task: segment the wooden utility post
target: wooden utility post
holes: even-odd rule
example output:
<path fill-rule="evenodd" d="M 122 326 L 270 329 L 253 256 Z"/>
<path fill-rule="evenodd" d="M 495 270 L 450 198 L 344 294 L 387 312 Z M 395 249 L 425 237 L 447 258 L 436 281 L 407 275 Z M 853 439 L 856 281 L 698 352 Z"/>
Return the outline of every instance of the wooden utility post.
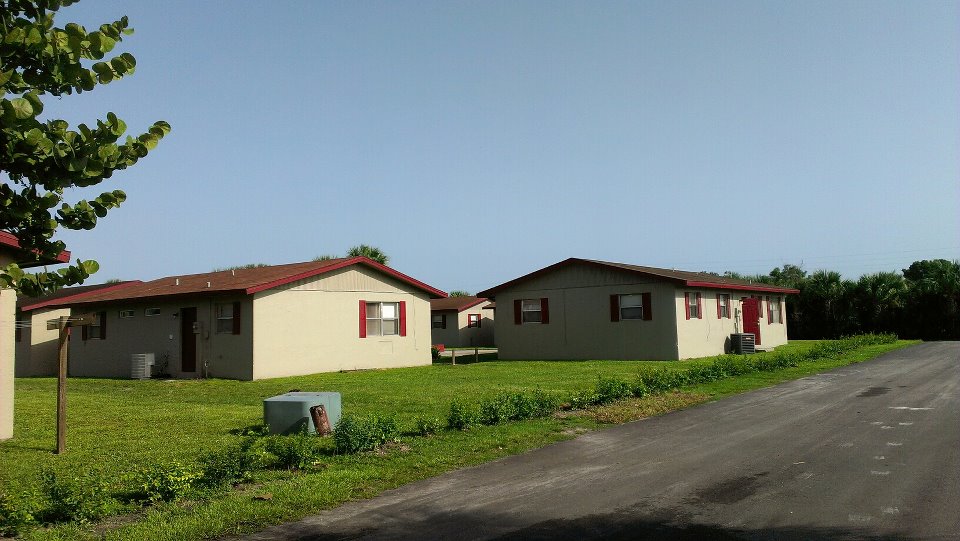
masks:
<path fill-rule="evenodd" d="M 57 399 L 57 437 L 56 454 L 63 454 L 66 450 L 66 388 L 69 327 L 89 325 L 95 322 L 95 314 L 85 314 L 77 317 L 62 316 L 56 319 L 48 320 L 47 325 L 48 330 L 58 329 L 59 333 L 58 348 L 58 376 Z"/>

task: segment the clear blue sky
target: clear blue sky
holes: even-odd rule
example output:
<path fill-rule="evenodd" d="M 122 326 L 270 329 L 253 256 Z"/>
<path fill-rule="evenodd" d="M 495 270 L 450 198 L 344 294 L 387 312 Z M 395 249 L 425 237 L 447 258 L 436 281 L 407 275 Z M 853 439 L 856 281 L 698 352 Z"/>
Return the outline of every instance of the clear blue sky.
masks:
<path fill-rule="evenodd" d="M 654 2 L 172 2 L 87 0 L 62 11 L 57 23 L 80 22 L 90 29 L 126 13 L 136 31 L 117 51 L 134 53 L 139 63 L 134 77 L 47 105 L 46 115 L 91 123 L 113 110 L 138 134 L 154 120 L 168 120 L 174 130 L 149 157 L 101 186 L 126 190 L 129 200 L 91 231 L 61 234 L 75 255 L 102 263 L 97 278 L 149 279 L 253 262 L 283 263 L 342 253 L 353 244 L 370 243 L 389 253 L 393 267 L 441 289 L 480 290 L 572 256 L 693 270 L 763 272 L 787 262 L 840 271 L 852 279 L 866 272 L 901 269 L 918 258 L 960 258 L 960 5 L 956 2 Z"/>

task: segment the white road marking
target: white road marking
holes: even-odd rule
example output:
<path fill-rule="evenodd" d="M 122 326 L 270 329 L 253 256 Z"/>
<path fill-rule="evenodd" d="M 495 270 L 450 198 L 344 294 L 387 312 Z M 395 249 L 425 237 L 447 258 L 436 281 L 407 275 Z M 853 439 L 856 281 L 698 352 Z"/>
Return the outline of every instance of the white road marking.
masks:
<path fill-rule="evenodd" d="M 871 470 L 871 475 L 886 476 L 890 474 L 890 471 L 881 471 Z"/>
<path fill-rule="evenodd" d="M 914 407 L 899 406 L 895 407 L 889 407 L 889 409 L 901 410 L 912 411 L 926 411 L 931 410 L 934 408 L 924 407 Z"/>
<path fill-rule="evenodd" d="M 889 446 L 901 446 L 904 445 L 900 442 L 887 442 L 886 445 Z"/>
<path fill-rule="evenodd" d="M 843 443 L 838 446 L 845 448 L 853 447 L 854 445 L 853 443 L 847 442 L 848 443 Z"/>
<path fill-rule="evenodd" d="M 876 460 L 885 460 L 885 456 L 881 455 L 877 455 L 873 457 Z"/>
<path fill-rule="evenodd" d="M 885 425 L 880 427 L 882 428 L 880 429 L 890 429 L 894 428 L 893 426 Z"/>
<path fill-rule="evenodd" d="M 881 509 L 881 510 L 883 514 L 894 515 L 899 514 L 899 509 L 896 507 L 885 507 Z"/>
<path fill-rule="evenodd" d="M 873 517 L 869 515 L 848 514 L 848 520 L 851 522 L 867 523 L 871 521 Z"/>
<path fill-rule="evenodd" d="M 915 423 L 911 422 L 899 422 L 898 425 L 903 426 L 909 426 Z"/>
<path fill-rule="evenodd" d="M 870 423 L 872 425 L 882 425 L 883 423 L 883 421 L 875 421 Z"/>

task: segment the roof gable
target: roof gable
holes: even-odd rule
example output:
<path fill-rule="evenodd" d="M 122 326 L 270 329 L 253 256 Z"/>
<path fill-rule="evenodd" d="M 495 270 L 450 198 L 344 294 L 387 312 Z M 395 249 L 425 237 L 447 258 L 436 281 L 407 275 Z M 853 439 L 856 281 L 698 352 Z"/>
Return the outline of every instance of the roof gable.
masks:
<path fill-rule="evenodd" d="M 87 304 L 144 299 L 156 299 L 194 295 L 221 295 L 225 294 L 250 295 L 354 265 L 361 265 L 380 272 L 416 289 L 423 291 L 432 297 L 445 297 L 446 293 L 391 268 L 364 257 L 354 257 L 336 259 L 222 271 L 207 273 L 166 277 L 151 281 L 138 283 L 114 291 L 96 292 L 78 299 L 68 300 L 55 304 Z"/>
<path fill-rule="evenodd" d="M 450 297 L 435 299 L 431 299 L 431 311 L 454 310 L 460 312 L 488 301 L 488 298 L 473 296 L 459 296 L 457 297 Z"/>
<path fill-rule="evenodd" d="M 714 289 L 729 289 L 787 294 L 792 293 L 799 293 L 799 290 L 754 282 L 734 279 L 701 272 L 682 271 L 595 260 L 575 258 L 571 258 L 533 272 L 478 293 L 478 296 L 493 297 L 499 292 L 503 290 L 572 265 L 586 265 L 618 270 L 675 284 L 682 287 L 690 287 Z"/>
<path fill-rule="evenodd" d="M 27 268 L 51 264 L 69 263 L 71 255 L 70 251 L 65 250 L 52 259 L 43 259 L 18 262 L 18 266 L 22 268 Z M 0 231 L 0 247 L 5 247 L 21 255 L 26 255 L 30 253 L 22 247 L 18 238 L 13 234 L 6 231 Z"/>

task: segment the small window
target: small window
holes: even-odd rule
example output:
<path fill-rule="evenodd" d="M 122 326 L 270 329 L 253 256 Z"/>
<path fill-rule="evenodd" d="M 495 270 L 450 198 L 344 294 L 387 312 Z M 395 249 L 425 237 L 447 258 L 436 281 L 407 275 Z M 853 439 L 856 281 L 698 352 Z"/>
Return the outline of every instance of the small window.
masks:
<path fill-rule="evenodd" d="M 129 310 L 120 310 L 119 313 L 119 318 L 122 319 L 133 318 L 135 315 L 135 311 L 131 309 Z"/>
<path fill-rule="evenodd" d="M 619 295 L 619 300 L 620 320 L 643 320 L 644 309 L 642 300 L 644 295 L 636 294 Z"/>
<path fill-rule="evenodd" d="M 523 299 L 521 302 L 521 314 L 522 316 L 521 321 L 524 323 L 542 323 L 541 299 Z"/>
<path fill-rule="evenodd" d="M 399 335 L 399 312 L 398 303 L 382 302 L 368 302 L 366 305 L 366 332 L 367 336 L 376 336 Z"/>
<path fill-rule="evenodd" d="M 445 314 L 433 314 L 431 317 L 431 324 L 432 328 L 445 328 Z"/>
<path fill-rule="evenodd" d="M 104 338 L 103 325 L 104 313 L 102 312 L 94 314 L 94 322 L 87 326 L 87 339 L 94 340 L 101 340 Z"/>
<path fill-rule="evenodd" d="M 149 317 L 158 316 L 160 315 L 160 308 L 145 308 L 144 313 L 145 317 Z"/>
<path fill-rule="evenodd" d="M 689 319 L 701 319 L 700 309 L 700 305 L 699 301 L 700 295 L 699 293 L 691 293 L 686 296 L 687 298 L 687 307 L 689 315 Z"/>
<path fill-rule="evenodd" d="M 718 318 L 722 319 L 731 317 L 730 304 L 730 294 L 717 294 L 718 310 Z"/>
<path fill-rule="evenodd" d="M 468 314 L 468 328 L 478 328 L 481 326 L 480 319 L 480 314 Z"/>
<path fill-rule="evenodd" d="M 769 315 L 768 316 L 769 323 L 782 323 L 781 298 L 779 297 L 768 297 L 767 302 Z"/>
<path fill-rule="evenodd" d="M 233 333 L 234 307 L 233 303 L 216 304 L 216 333 L 221 334 L 229 334 Z"/>

